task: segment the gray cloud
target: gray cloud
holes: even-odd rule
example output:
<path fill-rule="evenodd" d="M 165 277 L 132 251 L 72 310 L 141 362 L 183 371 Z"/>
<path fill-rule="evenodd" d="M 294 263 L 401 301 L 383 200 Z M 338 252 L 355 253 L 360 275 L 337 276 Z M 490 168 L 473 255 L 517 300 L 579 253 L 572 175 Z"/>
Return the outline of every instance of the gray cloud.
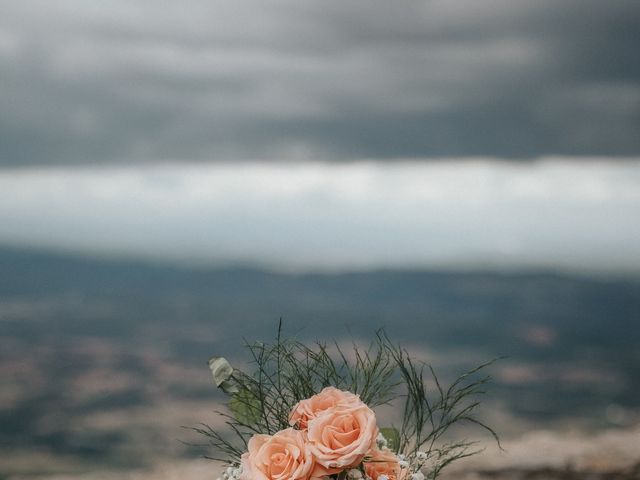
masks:
<path fill-rule="evenodd" d="M 358 158 L 485 156 L 524 158 L 550 154 L 573 155 L 632 156 L 640 154 L 640 3 L 633 1 L 568 0 L 564 2 L 519 0 L 361 1 L 324 0 L 234 1 L 195 0 L 161 4 L 150 0 L 97 2 L 62 0 L 54 2 L 0 0 L 0 165 L 69 164 L 171 160 L 302 159 L 346 160 Z"/>

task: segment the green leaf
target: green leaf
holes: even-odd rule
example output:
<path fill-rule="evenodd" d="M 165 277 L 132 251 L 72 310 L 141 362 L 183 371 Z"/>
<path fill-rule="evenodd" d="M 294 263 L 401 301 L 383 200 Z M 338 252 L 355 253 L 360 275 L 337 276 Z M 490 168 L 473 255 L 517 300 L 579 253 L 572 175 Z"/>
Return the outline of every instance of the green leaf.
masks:
<path fill-rule="evenodd" d="M 380 432 L 387 441 L 387 445 L 390 450 L 397 452 L 400 442 L 400 436 L 399 432 L 396 428 L 390 427 L 383 427 L 385 428 L 380 428 Z"/>
<path fill-rule="evenodd" d="M 228 405 L 235 419 L 238 421 L 248 425 L 254 425 L 258 423 L 261 417 L 260 402 L 258 398 L 248 389 L 241 389 L 229 399 Z"/>

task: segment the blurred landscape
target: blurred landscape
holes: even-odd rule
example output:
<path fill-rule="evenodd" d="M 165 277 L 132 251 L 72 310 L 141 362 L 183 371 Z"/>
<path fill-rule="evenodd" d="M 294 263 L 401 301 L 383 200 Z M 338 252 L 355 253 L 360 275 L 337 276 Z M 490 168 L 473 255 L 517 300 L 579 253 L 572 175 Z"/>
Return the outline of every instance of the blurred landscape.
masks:
<path fill-rule="evenodd" d="M 214 412 L 222 399 L 215 390 L 206 362 L 214 353 L 246 365 L 240 346 L 246 340 L 272 340 L 282 315 L 286 333 L 307 340 L 367 343 L 379 326 L 446 377 L 489 359 L 505 356 L 490 369 L 494 381 L 481 414 L 502 434 L 508 454 L 493 452 L 477 457 L 476 470 L 503 467 L 510 464 L 568 468 L 567 460 L 613 470 L 640 459 L 637 445 L 640 389 L 640 351 L 637 347 L 640 312 L 640 281 L 636 278 L 589 277 L 540 271 L 517 272 L 409 270 L 385 270 L 336 274 L 293 274 L 246 268 L 211 269 L 124 260 L 105 260 L 40 251 L 6 248 L 0 250 L 0 367 L 2 387 L 0 398 L 0 478 L 36 478 L 45 475 L 108 472 L 152 471 L 160 465 L 196 459 L 207 450 L 184 444 L 201 440 L 180 427 L 220 423 Z M 625 449 L 594 451 L 597 439 L 609 444 L 617 431 Z M 216 468 L 198 462 L 184 464 L 185 471 L 208 472 L 203 478 L 215 478 Z M 561 444 L 560 452 L 549 445 Z"/>

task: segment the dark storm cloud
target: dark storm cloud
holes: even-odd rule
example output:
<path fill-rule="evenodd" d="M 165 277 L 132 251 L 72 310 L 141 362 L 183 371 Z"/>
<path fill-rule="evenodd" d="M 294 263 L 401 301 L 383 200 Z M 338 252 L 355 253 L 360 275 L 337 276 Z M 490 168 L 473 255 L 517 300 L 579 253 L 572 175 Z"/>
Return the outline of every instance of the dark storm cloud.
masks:
<path fill-rule="evenodd" d="M 0 165 L 123 162 L 154 160 L 209 160 L 311 158 L 342 160 L 361 158 L 484 156 L 520 158 L 551 154 L 572 155 L 633 156 L 640 154 L 640 2 L 588 0 L 558 1 L 523 0 L 363 1 L 322 0 L 153 2 L 149 0 L 96 2 L 65 0 L 53 2 L 0 0 Z"/>

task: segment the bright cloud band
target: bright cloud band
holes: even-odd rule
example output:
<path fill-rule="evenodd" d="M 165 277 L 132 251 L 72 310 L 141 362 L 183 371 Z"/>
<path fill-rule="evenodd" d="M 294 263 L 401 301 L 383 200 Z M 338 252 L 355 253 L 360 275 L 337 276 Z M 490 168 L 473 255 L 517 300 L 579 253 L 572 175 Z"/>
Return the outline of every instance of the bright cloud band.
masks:
<path fill-rule="evenodd" d="M 640 160 L 614 162 L 551 158 L 531 163 L 513 163 L 482 159 L 439 162 L 400 161 L 395 163 L 362 162 L 343 164 L 309 163 L 266 163 L 201 164 L 136 167 L 23 169 L 0 171 L 0 242 L 4 244 L 75 249 L 93 253 L 139 255 L 165 259 L 217 263 L 251 262 L 287 269 L 336 269 L 433 266 L 476 267 L 545 267 L 603 271 L 640 271 Z"/>

